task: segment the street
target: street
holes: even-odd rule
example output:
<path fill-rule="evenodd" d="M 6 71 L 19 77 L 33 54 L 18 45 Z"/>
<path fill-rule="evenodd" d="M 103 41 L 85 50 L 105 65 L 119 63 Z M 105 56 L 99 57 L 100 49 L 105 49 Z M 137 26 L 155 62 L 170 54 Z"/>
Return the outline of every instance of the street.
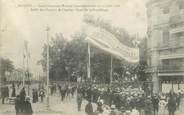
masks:
<path fill-rule="evenodd" d="M 42 103 L 40 102 L 36 103 L 32 103 L 32 106 L 34 113 L 33 115 L 85 115 L 84 108 L 87 103 L 88 102 L 84 100 L 82 103 L 82 105 L 81 112 L 78 112 L 77 110 L 76 95 L 75 97 L 70 99 L 70 101 L 67 97 L 62 103 L 61 101 L 61 97 L 59 97 L 55 95 L 50 97 L 50 109 L 48 112 L 46 109 L 46 103 Z M 5 105 L 0 104 L 0 115 L 15 115 L 15 111 L 14 106 L 13 104 L 3 104 Z M 93 107 L 95 107 L 95 105 L 94 103 Z M 94 109 L 95 110 L 97 108 L 94 108 Z"/>
<path fill-rule="evenodd" d="M 45 101 L 44 103 L 39 102 L 37 103 L 32 103 L 32 107 L 34 112 L 33 115 L 85 115 L 84 109 L 87 102 L 86 100 L 83 100 L 81 110 L 82 111 L 78 112 L 77 107 L 76 99 L 76 95 L 72 98 L 69 99 L 68 96 L 62 103 L 61 101 L 61 97 L 56 94 L 52 96 L 50 96 L 50 109 L 48 112 L 46 109 L 46 105 Z M 15 111 L 14 106 L 13 104 L 3 104 L 5 105 L 0 104 L 0 115 L 15 115 Z M 183 115 L 184 109 L 181 108 L 184 106 L 184 100 L 182 100 L 181 103 L 180 110 L 178 110 L 176 111 L 176 115 Z M 159 111 L 159 115 L 168 115 L 168 114 L 167 110 L 162 110 L 164 109 L 160 110 Z M 93 103 L 93 109 L 96 110 L 96 104 Z"/>

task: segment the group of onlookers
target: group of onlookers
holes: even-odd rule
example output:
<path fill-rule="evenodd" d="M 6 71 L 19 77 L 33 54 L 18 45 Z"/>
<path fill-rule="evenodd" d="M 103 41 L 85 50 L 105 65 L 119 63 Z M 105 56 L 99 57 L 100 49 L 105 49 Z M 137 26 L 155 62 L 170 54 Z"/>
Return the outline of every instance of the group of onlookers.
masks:
<path fill-rule="evenodd" d="M 38 89 L 40 90 L 36 89 L 32 89 L 32 100 L 33 98 L 32 102 L 35 103 L 39 101 L 39 96 L 42 103 L 44 100 L 45 94 L 45 90 L 43 89 Z"/>
<path fill-rule="evenodd" d="M 32 103 L 35 103 L 39 101 L 39 97 L 40 97 L 40 101 L 43 102 L 44 100 L 45 95 L 45 91 L 42 86 L 42 88 L 35 89 L 37 88 L 32 89 L 32 97 L 27 95 L 26 94 L 25 88 L 20 89 L 20 86 L 16 88 L 15 84 L 13 82 L 12 86 L 6 85 L 2 87 L 1 88 L 1 92 L 2 104 L 7 103 L 5 102 L 11 103 L 9 102 L 13 103 L 14 101 L 15 107 L 16 115 L 31 115 L 33 112 L 31 104 L 30 100 L 31 101 L 32 99 Z M 17 90 L 21 89 L 20 90 L 20 91 Z M 11 99 L 12 101 L 12 102 L 10 101 Z M 9 94 L 10 93 L 12 94 Z"/>
<path fill-rule="evenodd" d="M 173 90 L 169 93 L 165 94 L 155 94 L 145 95 L 147 94 L 141 91 L 143 90 L 133 90 L 131 88 L 111 87 L 112 86 L 104 87 L 98 87 L 98 85 L 91 85 L 65 84 L 58 84 L 53 87 L 50 88 L 54 91 L 51 91 L 51 95 L 57 92 L 55 91 L 58 90 L 62 101 L 66 98 L 71 99 L 72 96 L 73 98 L 76 91 L 77 93 L 76 99 L 78 112 L 79 111 L 81 111 L 82 102 L 85 98 L 88 102 L 85 106 L 85 111 L 87 115 L 157 115 L 161 112 L 160 109 L 164 110 L 163 115 L 168 111 L 169 115 L 174 115 L 176 111 L 176 110 L 180 108 L 180 104 L 182 97 L 183 96 L 181 92 L 175 94 Z M 12 91 L 11 95 L 12 97 L 16 97 L 15 100 L 15 105 L 16 115 L 31 115 L 33 112 L 30 100 L 31 100 L 30 97 L 26 97 L 26 93 L 24 87 L 23 87 L 18 95 L 16 95 L 16 92 L 14 84 L 12 84 Z M 43 87 L 42 88 L 34 89 L 32 91 L 32 103 L 37 103 L 39 100 L 39 96 L 42 103 L 44 100 L 45 95 L 45 91 Z M 4 90 L 3 97 L 8 97 L 9 95 L 9 91 L 8 87 L 5 87 Z M 96 104 L 97 108 L 98 109 L 94 110 L 93 104 Z"/>
<path fill-rule="evenodd" d="M 59 92 L 61 96 L 61 100 L 63 101 L 66 97 L 69 99 L 74 96 L 75 90 L 76 92 L 77 86 L 74 84 L 75 85 L 71 84 L 73 85 L 69 84 L 65 84 L 63 85 L 58 85 Z"/>
<path fill-rule="evenodd" d="M 29 97 L 26 97 L 26 93 L 24 88 L 21 88 L 23 89 L 19 92 L 21 93 L 17 95 L 15 101 L 15 105 L 16 115 L 32 115 L 33 112 L 31 104 L 30 99 Z"/>
<path fill-rule="evenodd" d="M 141 115 L 158 115 L 159 111 L 167 111 L 168 111 L 169 115 L 174 115 L 176 110 L 179 109 L 180 103 L 182 96 L 182 94 L 180 93 L 175 93 L 171 91 L 170 93 L 161 95 L 157 94 L 147 95 L 144 94 L 146 93 L 124 93 L 121 91 L 116 91 L 110 88 L 108 88 L 105 90 L 100 90 L 100 89 L 89 86 L 80 86 L 82 87 L 78 87 L 77 92 L 78 90 L 78 97 L 77 99 L 79 111 L 81 106 L 81 101 L 82 101 L 81 97 L 87 100 L 91 103 L 91 102 L 96 103 L 99 109 L 98 110 L 97 108 L 98 112 L 102 111 L 102 104 L 99 104 L 99 100 L 103 100 L 103 105 L 107 105 L 106 106 L 105 108 L 109 108 L 114 110 L 114 106 L 120 113 L 124 114 L 128 114 L 125 112 L 130 111 L 130 113 L 133 111 L 139 111 L 137 112 Z M 85 111 L 88 113 L 92 110 L 90 105 L 87 106 L 88 109 Z M 159 110 L 159 108 L 161 108 L 164 110 Z M 166 114 L 166 112 L 162 113 L 165 114 Z M 113 108 L 110 107 L 113 106 Z M 115 115 L 117 114 L 112 114 Z"/>

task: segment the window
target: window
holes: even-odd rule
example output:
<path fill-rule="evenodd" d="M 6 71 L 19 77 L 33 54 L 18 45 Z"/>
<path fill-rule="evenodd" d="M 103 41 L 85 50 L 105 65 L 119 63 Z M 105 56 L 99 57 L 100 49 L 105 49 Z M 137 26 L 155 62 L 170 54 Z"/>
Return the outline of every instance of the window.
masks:
<path fill-rule="evenodd" d="M 169 7 L 165 7 L 167 8 L 163 8 L 163 14 L 168 14 L 169 12 Z"/>
<path fill-rule="evenodd" d="M 163 60 L 162 62 L 163 66 L 167 67 L 168 65 L 169 67 L 169 60 Z"/>
<path fill-rule="evenodd" d="M 147 61 L 148 65 L 148 66 L 152 66 L 151 63 L 151 57 L 149 56 Z"/>
<path fill-rule="evenodd" d="M 169 42 L 169 31 L 168 30 L 164 30 L 163 33 L 163 43 L 165 43 Z"/>
<path fill-rule="evenodd" d="M 184 2 L 180 4 L 179 5 L 179 9 L 181 14 L 183 15 L 184 13 Z"/>
<path fill-rule="evenodd" d="M 179 8 L 180 10 L 184 9 L 184 2 L 182 0 L 179 4 Z"/>
<path fill-rule="evenodd" d="M 176 70 L 176 68 L 180 68 L 183 64 L 184 63 L 184 59 L 165 59 L 167 60 L 162 60 L 162 63 L 165 68 L 170 67 L 174 67 Z"/>

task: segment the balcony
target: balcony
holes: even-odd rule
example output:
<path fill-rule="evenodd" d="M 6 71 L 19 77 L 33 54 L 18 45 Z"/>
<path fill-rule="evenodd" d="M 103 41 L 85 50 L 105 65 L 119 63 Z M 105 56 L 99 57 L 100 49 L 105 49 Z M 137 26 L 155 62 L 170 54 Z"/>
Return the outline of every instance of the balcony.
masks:
<path fill-rule="evenodd" d="M 171 16 L 170 19 L 170 24 L 175 24 L 179 23 L 184 22 L 184 15 L 173 15 L 175 16 Z"/>
<path fill-rule="evenodd" d="M 146 73 L 151 74 L 155 73 L 158 75 L 156 76 L 163 77 L 164 76 L 169 77 L 170 80 L 170 77 L 178 77 L 176 78 L 183 76 L 184 76 L 184 64 L 183 66 L 175 65 L 173 66 L 162 66 L 152 67 L 148 67 L 145 71 Z"/>
<path fill-rule="evenodd" d="M 173 73 L 180 72 L 184 72 L 184 66 L 178 65 L 171 65 L 167 66 L 159 66 L 158 68 L 158 72 L 161 73 Z"/>
<path fill-rule="evenodd" d="M 179 40 L 177 40 L 167 41 L 160 44 L 159 43 L 159 48 L 162 49 L 169 48 L 173 48 L 184 47 L 184 37 L 180 38 L 174 38 Z"/>

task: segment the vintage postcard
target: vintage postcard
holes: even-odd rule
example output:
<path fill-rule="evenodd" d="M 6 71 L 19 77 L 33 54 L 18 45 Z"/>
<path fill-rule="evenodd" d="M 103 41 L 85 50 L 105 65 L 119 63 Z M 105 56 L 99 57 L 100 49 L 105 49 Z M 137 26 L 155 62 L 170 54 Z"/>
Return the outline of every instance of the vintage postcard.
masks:
<path fill-rule="evenodd" d="M 184 0 L 0 0 L 0 115 L 183 115 L 184 99 L 184 7 Z"/>

